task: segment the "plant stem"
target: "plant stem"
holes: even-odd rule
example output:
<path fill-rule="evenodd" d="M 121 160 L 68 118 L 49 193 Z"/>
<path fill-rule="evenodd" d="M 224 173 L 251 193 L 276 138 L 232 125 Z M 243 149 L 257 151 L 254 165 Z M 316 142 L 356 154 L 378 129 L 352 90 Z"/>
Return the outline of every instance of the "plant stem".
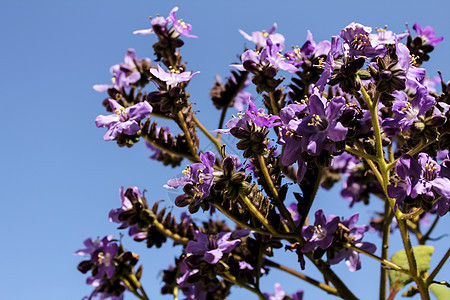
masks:
<path fill-rule="evenodd" d="M 240 197 L 243 201 L 244 203 L 253 215 L 263 224 L 272 235 L 277 236 L 277 233 L 275 229 L 261 213 L 253 204 L 249 198 L 245 195 L 241 194 Z"/>
<path fill-rule="evenodd" d="M 163 224 L 158 221 L 157 217 L 152 210 L 146 210 L 153 219 L 153 223 L 152 224 L 163 234 L 175 241 L 176 241 L 181 244 L 186 245 L 189 241 L 189 239 L 185 237 L 180 236 L 180 235 L 169 230 L 164 227 Z"/>
<path fill-rule="evenodd" d="M 387 200 L 385 200 L 385 209 L 384 214 L 385 218 L 383 224 L 383 232 L 381 252 L 381 257 L 384 261 L 388 259 L 389 249 L 389 241 L 390 231 L 393 214 L 390 210 L 390 206 Z M 386 287 L 387 289 L 387 270 L 382 265 L 380 268 L 380 300 L 385 300 L 387 292 Z"/>
<path fill-rule="evenodd" d="M 291 214 L 287 209 L 283 202 L 279 200 L 278 192 L 274 185 L 269 173 L 263 156 L 262 155 L 258 155 L 258 162 L 264 178 L 269 188 L 269 190 L 276 204 L 276 205 L 280 211 L 282 216 L 287 220 L 293 232 L 297 233 L 295 234 L 300 234 L 299 230 L 294 221 Z"/>
<path fill-rule="evenodd" d="M 220 141 L 213 136 L 203 125 L 198 119 L 195 115 L 193 115 L 193 119 L 196 125 L 207 137 L 215 146 L 219 153 L 221 153 L 221 146 Z"/>
<path fill-rule="evenodd" d="M 428 277 L 426 280 L 426 286 L 428 287 L 433 281 L 436 276 L 444 265 L 447 260 L 450 256 L 450 248 L 449 248 L 444 256 L 440 261 L 437 266 Z"/>
<path fill-rule="evenodd" d="M 309 283 L 321 289 L 330 294 L 335 295 L 339 295 L 337 289 L 328 285 L 324 283 L 322 283 L 308 276 L 288 267 L 275 262 L 270 260 L 266 258 L 265 261 L 265 265 L 275 268 L 288 273 Z"/>
<path fill-rule="evenodd" d="M 263 230 L 259 228 L 254 227 L 239 220 L 229 213 L 227 212 L 225 208 L 216 203 L 214 203 L 214 206 L 222 213 L 231 220 L 237 224 L 238 224 L 243 227 L 261 234 L 269 235 L 273 234 L 271 233 Z"/>
<path fill-rule="evenodd" d="M 123 282 L 130 292 L 132 292 L 138 299 L 145 300 L 136 290 L 130 283 L 127 278 L 121 278 L 122 283 Z"/>
<path fill-rule="evenodd" d="M 184 133 L 185 134 L 189 149 L 194 158 L 198 159 L 199 160 L 197 153 L 194 147 L 192 139 L 182 112 L 181 110 L 177 112 L 177 116 L 180 123 L 180 126 Z"/>
<path fill-rule="evenodd" d="M 362 152 L 347 145 L 345 147 L 345 151 L 346 151 L 358 157 L 358 156 L 362 157 L 368 161 L 370 160 L 373 161 L 377 161 L 377 158 L 375 156 L 369 155 L 366 153 Z"/>
<path fill-rule="evenodd" d="M 146 293 L 142 286 L 142 285 L 138 279 L 137 278 L 135 274 L 134 273 L 129 275 L 131 276 L 129 277 L 132 281 L 139 289 L 141 292 L 143 296 L 143 299 L 148 300 L 149 300 L 149 298 Z"/>
<path fill-rule="evenodd" d="M 183 157 L 194 163 L 196 163 L 200 161 L 198 160 L 192 156 L 187 154 L 175 151 L 160 144 L 150 139 L 145 135 L 144 136 L 141 132 L 140 136 L 142 137 L 148 142 L 154 146 L 161 150 L 169 153 L 175 155 Z"/>
<path fill-rule="evenodd" d="M 273 92 L 270 92 L 268 93 L 269 95 L 271 105 L 274 115 L 279 115 L 279 113 L 277 105 L 274 98 Z"/>
<path fill-rule="evenodd" d="M 409 237 L 409 234 L 406 227 L 406 221 L 399 219 L 397 219 L 401 234 L 404 246 L 405 251 L 408 261 L 410 274 L 416 283 L 420 292 L 422 299 L 430 299 L 429 296 L 428 290 L 424 281 L 421 277 L 419 272 L 417 266 L 416 260 L 414 254 Z"/>

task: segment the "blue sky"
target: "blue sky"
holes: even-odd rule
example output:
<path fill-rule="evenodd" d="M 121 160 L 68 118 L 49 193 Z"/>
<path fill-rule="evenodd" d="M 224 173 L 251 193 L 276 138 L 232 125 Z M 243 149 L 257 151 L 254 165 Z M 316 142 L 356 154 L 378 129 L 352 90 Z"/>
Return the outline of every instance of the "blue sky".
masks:
<path fill-rule="evenodd" d="M 230 63 L 236 62 L 245 45 L 251 46 L 238 32 L 238 28 L 248 32 L 270 28 L 274 21 L 278 23 L 278 31 L 286 36 L 286 45 L 301 45 L 305 40 L 307 28 L 311 30 L 316 41 L 330 38 L 352 21 L 375 27 L 387 26 L 397 32 L 403 31 L 405 22 L 432 25 L 440 36 L 445 37 L 425 65 L 433 76 L 438 69 L 450 80 L 450 37 L 447 32 L 450 27 L 449 6 L 445 1 L 410 1 L 406 4 L 394 1 L 235 1 L 120 1 L 116 0 L 76 1 L 17 1 L 0 2 L 0 77 L 2 114 L 0 120 L 0 186 L 1 190 L 0 233 L 2 238 L 0 250 L 0 299 L 80 299 L 92 290 L 85 283 L 85 277 L 75 269 L 81 257 L 73 257 L 73 252 L 81 247 L 84 238 L 118 233 L 115 225 L 108 222 L 107 216 L 110 209 L 120 206 L 118 187 L 134 185 L 146 190 L 149 201 L 165 199 L 168 206 L 173 204 L 173 197 L 162 186 L 167 180 L 180 174 L 181 169 L 170 169 L 148 159 L 149 153 L 142 142 L 131 149 L 119 148 L 115 143 L 102 141 L 104 130 L 95 128 L 94 120 L 97 115 L 105 113 L 100 103 L 105 96 L 92 90 L 93 84 L 110 82 L 109 66 L 122 61 L 127 48 L 135 48 L 139 57 L 153 58 L 152 44 L 156 41 L 154 36 L 135 36 L 132 31 L 150 27 L 148 16 L 167 15 L 173 6 L 180 6 L 178 15 L 191 24 L 198 39 L 188 39 L 181 52 L 191 71 L 201 71 L 190 84 L 191 101 L 196 103 L 199 117 L 210 130 L 216 129 L 218 117 L 208 95 L 216 74 L 227 76 Z M 140 254 L 145 267 L 143 282 L 151 299 L 171 299 L 159 296 L 160 282 L 158 272 L 169 265 L 181 249 L 169 245 L 162 249 L 148 249 L 124 237 L 125 247 Z M 363 266 L 369 270 L 350 273 L 343 263 L 335 269 L 362 299 L 376 299 L 378 287 L 378 264 L 363 257 Z M 375 201 L 373 206 L 356 205 L 352 211 L 347 209 L 348 204 L 338 196 L 338 189 L 328 193 L 321 193 L 314 209 L 326 206 L 325 213 L 349 217 L 353 212 L 361 211 L 363 221 L 382 206 Z M 273 282 L 280 281 L 290 293 L 300 288 L 305 289 L 305 298 L 334 299 L 301 281 L 273 272 L 268 280 L 263 281 L 266 292 L 273 292 Z M 437 245 L 432 266 L 441 258 L 450 238 L 444 237 Z M 295 257 L 286 254 L 280 261 L 297 268 Z M 438 224 L 440 235 L 450 224 L 447 217 Z M 392 253 L 401 247 L 398 235 L 393 235 Z M 236 288 L 232 300 L 249 294 Z M 450 272 L 448 265 L 442 270 L 441 279 L 449 278 Z M 373 234 L 369 239 L 378 245 L 380 240 Z M 321 279 L 314 271 L 311 276 Z"/>

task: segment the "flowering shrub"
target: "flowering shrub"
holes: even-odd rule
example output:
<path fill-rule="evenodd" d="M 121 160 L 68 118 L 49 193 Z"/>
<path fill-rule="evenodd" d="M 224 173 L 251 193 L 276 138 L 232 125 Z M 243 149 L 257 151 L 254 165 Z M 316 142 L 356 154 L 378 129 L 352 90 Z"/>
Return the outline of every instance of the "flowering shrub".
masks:
<path fill-rule="evenodd" d="M 212 103 L 222 114 L 216 131 L 208 132 L 197 117 L 187 89 L 188 84 L 198 72 L 187 71 L 180 49 L 184 44 L 182 38 L 195 38 L 193 26 L 178 18 L 176 6 L 166 18 L 159 16 L 151 20 L 151 28 L 133 32 L 142 35 L 153 34 L 156 60 L 139 59 L 133 49 L 128 50 L 124 62 L 111 67 L 113 85 L 95 85 L 94 90 L 109 93 L 103 104 L 110 115 L 96 117 L 96 127 L 108 127 L 103 140 L 115 140 L 119 146 L 131 147 L 142 138 L 154 153 L 151 158 L 178 169 L 182 159 L 190 162 L 180 178 L 169 179 L 165 187 L 169 189 L 182 188 L 174 204 L 189 209 L 178 220 L 157 203 L 150 204 L 138 187 L 120 188 L 121 207 L 111 210 L 109 217 L 137 241 L 146 241 L 147 248 L 160 247 L 170 239 L 184 249 L 173 265 L 164 271 L 162 293 L 190 299 L 226 299 L 233 285 L 246 289 L 261 299 L 303 299 L 303 290 L 288 296 L 279 283 L 275 283 L 274 294 L 260 286 L 260 278 L 274 268 L 285 271 L 330 294 L 346 299 L 359 299 L 333 271 L 333 265 L 345 262 L 350 272 L 362 272 L 361 254 L 374 259 L 381 264 L 380 299 L 391 299 L 408 283 L 413 282 L 406 295 L 420 294 L 423 299 L 429 299 L 429 287 L 432 283 L 447 284 L 435 280 L 450 254 L 449 250 L 434 270 L 430 270 L 429 261 L 433 248 L 426 245 L 438 219 L 447 217 L 450 204 L 450 158 L 448 154 L 450 122 L 449 85 L 441 79 L 430 78 L 421 65 L 441 40 L 429 25 L 422 29 L 416 22 L 413 32 L 394 33 L 384 28 L 376 29 L 353 22 L 328 41 L 315 42 L 309 30 L 304 45 L 285 52 L 285 39 L 281 33 L 275 33 L 276 24 L 268 31 L 254 32 L 250 35 L 240 30 L 244 38 L 254 43 L 256 48 L 245 50 L 226 81 L 218 78 L 211 90 Z M 79 264 L 79 271 L 92 273 L 87 282 L 95 287 L 90 297 L 121 299 L 127 290 L 140 299 L 149 299 L 140 280 L 143 268 L 134 269 L 139 257 L 126 249 L 110 235 L 100 240 L 85 240 L 85 248 L 75 253 L 90 257 Z M 323 210 L 310 211 L 320 187 L 328 189 L 343 179 L 342 195 L 352 206 L 357 202 L 371 203 L 371 194 L 385 202 L 385 209 L 368 225 L 358 224 L 358 212 L 346 218 L 325 214 Z M 299 266 L 287 267 L 272 260 L 274 250 L 284 247 Z M 405 249 L 389 257 L 389 233 L 399 229 Z M 229 155 L 221 140 L 223 134 L 230 134 L 237 139 L 236 149 L 242 150 L 242 157 Z M 381 255 L 375 255 L 376 245 L 363 240 L 369 229 L 381 232 Z M 208 220 L 199 225 L 189 215 L 207 212 L 224 216 L 227 221 Z M 217 149 L 202 153 L 197 131 L 202 132 Z M 157 125 L 153 118 L 171 119 L 181 133 Z M 425 235 L 421 230 L 423 218 L 435 217 L 434 225 Z M 263 103 L 258 103 L 246 88 L 252 84 L 263 97 Z M 323 275 L 325 282 L 309 277 L 308 268 L 317 268 Z M 225 123 L 227 109 L 233 106 L 241 110 Z M 438 81 L 442 86 L 441 94 L 434 88 Z M 411 238 L 417 236 L 418 246 L 413 247 Z M 302 193 L 289 191 L 297 184 Z M 389 295 L 387 288 L 388 277 L 390 282 Z"/>

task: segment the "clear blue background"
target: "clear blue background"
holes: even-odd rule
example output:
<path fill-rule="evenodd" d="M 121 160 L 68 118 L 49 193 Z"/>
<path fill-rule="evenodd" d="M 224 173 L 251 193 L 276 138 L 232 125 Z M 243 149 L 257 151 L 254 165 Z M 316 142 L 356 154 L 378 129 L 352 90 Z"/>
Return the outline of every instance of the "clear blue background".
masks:
<path fill-rule="evenodd" d="M 407 22 L 433 26 L 439 36 L 444 35 L 445 39 L 432 54 L 432 60 L 425 65 L 432 76 L 440 68 L 446 79 L 450 79 L 450 63 L 448 57 L 450 46 L 450 30 L 449 5 L 444 1 L 367 1 L 207 1 L 121 1 L 115 0 L 75 1 L 18 1 L 0 2 L 0 93 L 1 103 L 0 126 L 0 255 L 0 299 L 80 299 L 93 289 L 84 283 L 86 277 L 75 269 L 81 258 L 73 255 L 85 238 L 117 233 L 116 224 L 109 223 L 107 217 L 109 210 L 120 206 L 118 187 L 134 185 L 146 190 L 149 201 L 164 199 L 170 206 L 174 197 L 161 187 L 167 180 L 180 174 L 181 169 L 170 169 L 148 159 L 149 153 L 142 142 L 131 149 L 117 147 L 115 143 L 101 140 L 105 129 L 97 129 L 94 124 L 95 116 L 105 113 L 100 103 L 106 95 L 94 91 L 91 85 L 110 82 L 109 66 L 122 61 L 127 48 L 135 48 L 138 56 L 153 58 L 152 44 L 156 41 L 155 36 L 134 36 L 132 31 L 150 27 L 149 17 L 159 13 L 165 17 L 174 5 L 180 6 L 178 15 L 193 25 L 193 33 L 201 38 L 187 40 L 182 52 L 190 70 L 201 71 L 188 86 L 199 111 L 198 116 L 210 130 L 216 129 L 218 117 L 208 95 L 216 73 L 227 77 L 230 63 L 236 62 L 245 45 L 253 46 L 238 33 L 239 27 L 247 32 L 270 28 L 275 20 L 278 24 L 278 32 L 285 34 L 287 45 L 303 45 L 307 29 L 311 30 L 316 41 L 330 38 L 352 21 L 379 28 L 386 24 L 397 33 L 403 31 Z M 160 270 L 172 263 L 180 248 L 147 249 L 125 237 L 125 247 L 141 254 L 141 262 L 145 265 L 143 282 L 151 299 L 171 299 L 160 295 Z M 378 299 L 378 264 L 363 256 L 363 270 L 352 274 L 342 262 L 335 270 L 361 299 Z M 371 214 L 382 208 L 375 198 L 373 206 L 356 205 L 351 213 L 347 208 L 349 204 L 340 198 L 337 189 L 328 193 L 322 193 L 314 208 L 325 207 L 325 213 L 349 217 L 354 211 L 361 211 L 361 221 L 367 221 Z M 304 282 L 274 271 L 263 283 L 264 292 L 273 292 L 273 282 L 280 281 L 288 292 L 304 289 L 306 298 L 335 299 Z M 434 267 L 447 249 L 449 238 L 445 237 L 439 242 L 432 261 Z M 276 259 L 298 269 L 295 256 L 287 252 L 284 259 Z M 448 216 L 438 224 L 438 231 L 434 236 L 445 233 L 449 225 Z M 399 235 L 393 234 L 391 253 L 401 248 Z M 239 299 L 250 294 L 236 287 L 230 299 Z M 447 264 L 437 279 L 449 279 L 450 271 Z M 372 233 L 367 239 L 379 245 L 381 240 Z M 322 278 L 309 264 L 312 277 Z"/>

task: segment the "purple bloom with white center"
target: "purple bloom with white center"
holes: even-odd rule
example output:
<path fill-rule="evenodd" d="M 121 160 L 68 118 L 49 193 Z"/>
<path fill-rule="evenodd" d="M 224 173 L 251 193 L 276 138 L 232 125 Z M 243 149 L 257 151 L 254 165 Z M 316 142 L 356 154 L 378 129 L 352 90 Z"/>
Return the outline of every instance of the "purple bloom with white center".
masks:
<path fill-rule="evenodd" d="M 429 196 L 434 197 L 433 190 L 441 197 L 436 201 L 435 206 L 439 215 L 442 216 L 448 212 L 450 204 L 450 180 L 443 171 L 441 175 L 441 165 L 437 164 L 428 154 L 424 153 L 420 153 L 418 156 L 418 162 L 421 168 L 421 171 L 419 180 L 412 190 L 411 195 L 414 198 L 420 194 Z"/>
<path fill-rule="evenodd" d="M 173 189 L 186 184 L 190 183 L 197 186 L 202 195 L 199 201 L 209 196 L 211 187 L 213 182 L 214 174 L 213 175 L 214 170 L 215 156 L 213 152 L 209 151 L 200 154 L 201 163 L 196 163 L 189 166 L 183 171 L 184 177 L 178 178 L 170 179 L 165 186 L 166 188 Z"/>
<path fill-rule="evenodd" d="M 430 45 L 435 46 L 443 40 L 443 37 L 437 37 L 436 38 L 434 29 L 430 26 L 426 26 L 426 27 L 422 29 L 419 23 L 414 23 L 413 28 L 418 34 L 425 42 L 425 43 Z"/>
<path fill-rule="evenodd" d="M 445 166 L 443 167 L 441 173 L 441 165 L 437 163 L 426 153 L 420 153 L 417 160 L 406 154 L 399 159 L 396 165 L 397 174 L 400 178 L 400 181 L 396 182 L 395 185 L 389 185 L 387 189 L 389 197 L 396 199 L 396 205 L 402 203 L 406 196 L 410 196 L 414 199 L 420 195 L 424 195 L 435 199 L 434 191 L 440 196 L 434 204 L 434 208 L 436 208 L 439 215 L 442 216 L 448 212 L 450 204 L 450 180 Z"/>
<path fill-rule="evenodd" d="M 197 241 L 189 241 L 186 247 L 186 252 L 195 255 L 203 255 L 203 259 L 207 262 L 211 264 L 216 264 L 222 257 L 224 253 L 229 253 L 242 241 L 238 239 L 230 241 L 228 241 L 231 236 L 232 232 L 222 232 L 216 235 L 207 235 L 197 230 L 193 232 Z"/>
<path fill-rule="evenodd" d="M 119 104 L 116 100 L 108 99 L 108 101 L 114 113 L 110 115 L 106 116 L 100 115 L 95 119 L 96 127 L 108 127 L 107 131 L 103 138 L 105 140 L 112 140 L 121 134 L 132 135 L 136 134 L 140 129 L 139 122 L 148 116 L 148 114 L 152 112 L 152 108 L 150 104 L 146 101 L 138 103 L 132 106 L 125 108 Z"/>
<path fill-rule="evenodd" d="M 343 47 L 344 49 L 344 55 L 349 56 L 359 57 L 363 56 L 371 58 L 373 57 L 384 56 L 386 53 L 386 48 L 383 44 L 379 43 L 378 39 L 373 39 L 370 35 L 372 28 L 370 27 L 364 26 L 358 23 L 353 22 L 348 25 L 341 31 L 340 36 L 344 41 Z"/>
<path fill-rule="evenodd" d="M 279 44 L 282 49 L 286 48 L 285 47 L 284 45 L 285 39 L 283 35 L 278 33 L 274 33 L 277 27 L 277 23 L 274 23 L 270 30 L 268 32 L 264 30 L 252 32 L 251 36 L 244 32 L 243 30 L 239 29 L 239 31 L 246 39 L 255 43 L 257 49 L 260 49 L 266 46 L 266 41 L 267 39 L 271 39 L 273 43 L 278 44 Z"/>
<path fill-rule="evenodd" d="M 304 254 L 313 250 L 317 247 L 319 247 L 324 250 L 328 248 L 332 243 L 334 239 L 334 234 L 338 227 L 339 221 L 339 217 L 332 215 L 325 217 L 322 210 L 320 208 L 315 214 L 315 221 L 314 226 L 310 225 L 304 227 L 302 231 L 304 236 L 306 240 L 304 245 L 302 246 L 301 250 Z"/>
<path fill-rule="evenodd" d="M 369 227 L 368 225 L 355 225 L 359 218 L 359 213 L 355 213 L 355 214 L 340 223 L 348 229 L 349 229 L 349 235 L 354 239 L 352 243 L 356 247 L 364 250 L 370 253 L 374 253 L 376 251 L 376 247 L 374 244 L 367 242 L 362 242 L 363 237 L 365 232 L 367 232 Z M 361 265 L 360 254 L 356 250 L 344 248 L 335 254 L 335 256 L 330 260 L 330 264 L 337 264 L 345 258 L 346 264 L 351 272 L 354 272 L 361 269 Z"/>
<path fill-rule="evenodd" d="M 152 27 L 148 29 L 138 30 L 136 30 L 132 33 L 135 34 L 140 34 L 144 35 L 151 34 L 155 33 L 154 27 L 158 27 L 161 30 L 166 30 L 166 26 L 170 23 L 166 20 L 166 18 L 158 16 L 159 17 L 153 18 L 151 18 L 151 23 Z M 158 31 L 159 30 L 155 31 L 158 32 Z"/>
<path fill-rule="evenodd" d="M 289 63 L 281 52 L 282 48 L 279 44 L 275 44 L 269 39 L 266 40 L 266 45 L 260 52 L 256 52 L 253 50 L 248 50 L 244 52 L 241 56 L 242 65 L 229 65 L 234 67 L 240 71 L 246 71 L 253 72 L 258 69 L 261 70 L 267 67 L 271 66 L 277 69 L 286 71 L 290 73 L 294 73 L 298 71 L 298 68 Z"/>
<path fill-rule="evenodd" d="M 287 62 L 292 64 L 297 67 L 299 67 L 303 62 L 305 57 L 313 53 L 315 49 L 316 44 L 313 40 L 311 32 L 308 30 L 307 36 L 307 40 L 300 49 L 298 46 L 293 47 L 292 46 L 293 50 L 285 52 L 284 57 L 285 57 Z"/>
<path fill-rule="evenodd" d="M 315 87 L 319 87 L 319 92 L 321 93 L 325 90 L 325 85 L 330 81 L 334 68 L 334 60 L 336 57 L 340 52 L 340 48 L 341 42 L 339 38 L 339 36 L 333 36 L 332 39 L 330 49 L 327 55 L 327 57 L 324 63 L 323 64 L 323 71 L 318 81 L 316 82 Z"/>
<path fill-rule="evenodd" d="M 174 7 L 169 14 L 168 18 L 172 24 L 175 31 L 181 35 L 182 35 L 189 38 L 198 38 L 197 36 L 189 34 L 189 33 L 192 29 L 192 28 L 191 24 L 186 23 L 181 19 L 178 20 L 176 16 L 176 12 L 178 11 L 178 7 Z"/>
<path fill-rule="evenodd" d="M 270 128 L 278 125 L 280 123 L 276 122 L 281 118 L 275 115 L 270 115 L 266 114 L 264 108 L 258 108 L 250 98 L 247 106 L 244 113 L 238 113 L 238 117 L 234 117 L 226 123 L 227 129 L 218 129 L 214 131 L 226 134 L 229 134 L 231 129 L 236 128 L 247 128 L 247 124 L 254 124 L 261 128 Z"/>
<path fill-rule="evenodd" d="M 130 84 L 134 83 L 140 80 L 141 76 L 139 72 L 137 71 L 135 63 L 138 59 L 134 49 L 128 49 L 124 59 L 124 63 L 117 64 L 111 67 L 110 71 L 113 76 L 112 81 L 114 85 L 99 84 L 93 86 L 93 89 L 99 92 L 104 92 L 111 88 L 114 88 L 119 91 L 125 90 L 130 88 Z"/>
<path fill-rule="evenodd" d="M 98 266 L 98 271 L 96 275 L 92 279 L 101 279 L 106 274 L 107 278 L 111 278 L 115 271 L 115 264 L 113 260 L 116 255 L 118 251 L 118 245 L 115 243 L 111 243 L 113 236 L 106 236 L 100 241 L 92 241 L 92 239 L 88 239 L 83 242 L 87 248 L 85 249 L 81 249 L 75 252 L 76 255 L 81 255 L 85 256 L 90 255 L 92 263 Z"/>
<path fill-rule="evenodd" d="M 151 74 L 163 81 L 169 86 L 178 84 L 179 83 L 191 80 L 196 74 L 200 73 L 199 71 L 195 72 L 196 73 L 186 72 L 181 72 L 180 70 L 176 70 L 172 68 L 169 69 L 169 72 L 165 72 L 158 64 L 157 69 L 151 68 L 153 69 L 150 69 Z"/>
<path fill-rule="evenodd" d="M 429 95 L 427 90 L 428 89 L 422 86 L 418 86 L 416 90 L 416 94 L 413 100 L 409 101 L 408 96 L 402 91 L 397 91 L 393 93 L 395 100 L 393 104 L 392 109 L 396 116 L 395 118 L 388 118 L 383 121 L 383 127 L 388 128 L 388 132 L 391 132 L 395 134 L 399 131 L 395 129 L 400 129 L 403 131 L 407 130 L 410 126 L 422 116 L 436 104 L 435 98 Z"/>
<path fill-rule="evenodd" d="M 191 24 L 185 23 L 182 19 L 178 20 L 176 16 L 176 12 L 178 11 L 178 7 L 174 7 L 170 12 L 168 18 L 160 17 L 152 18 L 151 22 L 152 28 L 148 29 L 138 30 L 134 31 L 133 34 L 142 34 L 144 35 L 167 31 L 167 26 L 172 25 L 173 30 L 179 34 L 189 38 L 197 38 L 197 36 L 189 34 L 192 29 Z"/>
<path fill-rule="evenodd" d="M 282 288 L 281 284 L 277 283 L 275 283 L 274 288 L 274 294 L 270 294 L 266 293 L 263 294 L 266 300 L 302 300 L 303 298 L 303 292 L 302 290 L 298 290 L 294 295 L 290 296 L 286 294 Z"/>
<path fill-rule="evenodd" d="M 426 70 L 423 68 L 419 68 L 414 65 L 414 60 L 410 57 L 410 52 L 406 45 L 396 42 L 396 54 L 398 58 L 398 62 L 400 66 L 406 73 L 406 85 L 415 88 L 418 86 L 423 86 L 426 76 Z"/>
<path fill-rule="evenodd" d="M 344 98 L 340 97 L 333 98 L 330 102 L 316 94 L 312 94 L 308 103 L 310 112 L 309 116 L 303 119 L 298 129 L 303 137 L 302 143 L 304 143 L 304 146 L 307 153 L 314 156 L 318 156 L 323 149 L 333 150 L 333 145 L 326 140 L 337 142 L 345 139 L 348 129 L 343 126 L 338 120 L 342 113 L 346 102 Z"/>
<path fill-rule="evenodd" d="M 395 44 L 396 40 L 399 41 L 408 36 L 410 32 L 406 32 L 399 34 L 395 34 L 391 31 L 386 30 L 387 26 L 384 27 L 386 28 L 375 28 L 376 33 L 373 33 L 369 34 L 369 37 L 372 42 L 376 44 L 382 44 L 386 45 L 391 44 Z"/>
<path fill-rule="evenodd" d="M 133 208 L 132 202 L 126 197 L 125 192 L 123 187 L 122 186 L 119 190 L 119 194 L 122 205 L 121 207 L 116 209 L 112 209 L 109 214 L 109 220 L 112 222 L 117 223 L 121 223 L 121 225 L 117 228 L 120 229 L 124 229 L 129 227 L 129 223 L 125 221 L 121 221 L 119 218 L 120 214 Z M 140 197 L 140 192 L 138 188 L 133 186 L 127 189 L 127 193 L 129 189 L 131 191 L 130 192 L 136 195 L 136 199 Z"/>

